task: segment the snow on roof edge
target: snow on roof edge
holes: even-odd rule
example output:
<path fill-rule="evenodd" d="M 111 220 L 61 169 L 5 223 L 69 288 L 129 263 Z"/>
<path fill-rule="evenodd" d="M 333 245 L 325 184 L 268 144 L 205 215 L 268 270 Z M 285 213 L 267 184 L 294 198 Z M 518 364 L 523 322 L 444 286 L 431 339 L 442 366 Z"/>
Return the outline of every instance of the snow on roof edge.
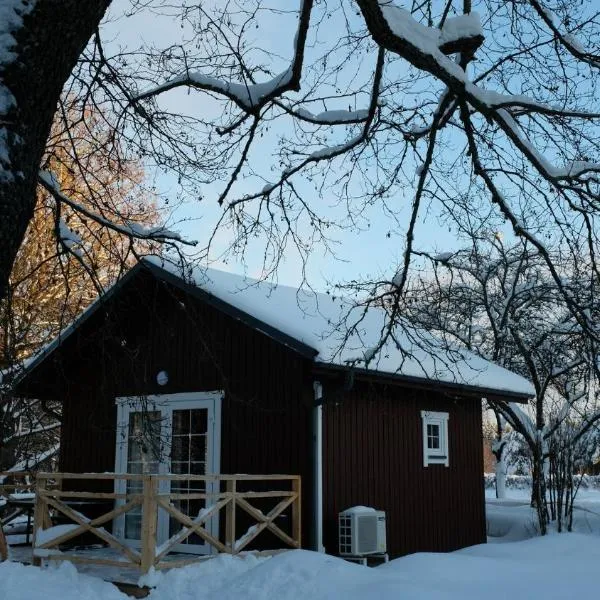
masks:
<path fill-rule="evenodd" d="M 323 328 L 331 327 L 332 322 L 331 315 L 323 314 L 323 304 L 330 305 L 332 301 L 330 296 L 312 292 L 307 294 L 300 288 L 270 283 L 235 274 L 206 267 L 192 268 L 175 263 L 163 257 L 147 256 L 142 261 L 159 268 L 189 284 L 193 285 L 260 322 L 315 350 L 315 362 L 340 368 L 354 362 L 357 348 L 353 348 L 327 356 L 334 350 L 323 343 L 328 339 Z M 422 365 L 430 358 L 421 352 L 421 357 L 411 364 L 404 357 L 401 361 L 403 369 L 392 368 L 394 358 L 385 357 L 373 362 L 375 366 L 363 370 L 375 374 L 381 374 L 466 386 L 501 395 L 505 393 L 526 398 L 534 396 L 535 391 L 531 383 L 524 377 L 462 349 L 457 349 L 454 353 L 462 357 L 457 361 L 443 357 L 436 364 L 426 366 L 435 368 L 433 372 Z M 307 331 L 315 317 L 319 322 L 320 331 Z M 439 340 L 427 332 L 428 343 L 435 339 L 441 354 L 444 350 Z M 362 342 L 359 351 L 362 357 L 367 353 L 370 345 Z M 316 313 L 310 299 L 321 304 Z M 371 312 L 379 316 L 384 310 L 372 308 Z M 292 318 L 284 318 L 287 309 Z M 382 353 L 389 352 L 390 348 L 384 348 Z"/>
<path fill-rule="evenodd" d="M 319 311 L 311 313 L 309 306 L 303 307 L 298 304 L 311 297 L 327 305 L 331 304 L 331 298 L 324 294 L 305 294 L 302 289 L 259 281 L 235 274 L 208 268 L 191 269 L 157 256 L 146 256 L 124 276 L 95 301 L 55 338 L 26 361 L 23 369 L 12 382 L 13 389 L 58 347 L 118 289 L 143 266 L 156 268 L 196 287 L 268 327 L 273 329 L 315 351 L 315 363 L 338 368 L 348 367 L 348 363 L 355 358 L 357 347 L 328 356 L 327 338 L 323 329 L 317 334 L 306 329 L 316 319 L 321 326 L 327 317 Z M 404 371 L 393 367 L 394 358 L 386 357 L 373 361 L 374 367 L 357 370 L 375 374 L 437 382 L 441 384 L 460 385 L 502 395 L 506 394 L 526 398 L 534 396 L 535 392 L 530 382 L 521 376 L 464 350 L 459 350 L 465 360 L 450 364 L 446 359 L 428 366 L 435 370 L 424 368 L 424 364 L 410 364 Z M 304 330 L 281 319 L 282 310 L 269 310 L 269 300 L 274 298 L 275 304 L 281 304 L 282 291 L 285 308 L 296 313 L 292 316 L 305 326 Z M 250 289 L 261 301 L 253 305 L 245 301 Z M 363 356 L 371 345 L 360 342 Z M 424 354 L 420 360 L 431 362 Z M 406 360 L 402 358 L 402 366 L 406 367 Z M 384 348 L 383 352 L 389 352 L 390 348 Z"/>

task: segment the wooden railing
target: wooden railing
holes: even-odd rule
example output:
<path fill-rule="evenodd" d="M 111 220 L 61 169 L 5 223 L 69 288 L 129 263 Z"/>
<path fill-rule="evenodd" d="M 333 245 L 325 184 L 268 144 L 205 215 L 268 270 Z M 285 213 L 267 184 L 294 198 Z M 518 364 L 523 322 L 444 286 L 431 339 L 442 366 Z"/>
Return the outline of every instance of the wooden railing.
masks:
<path fill-rule="evenodd" d="M 0 471 L 0 561 L 6 560 L 8 553 L 8 547 L 4 529 L 22 515 L 27 515 L 28 519 L 25 525 L 25 532 L 27 539 L 30 532 L 30 519 L 31 511 L 26 505 L 25 497 L 31 501 L 35 488 L 35 474 L 28 472 Z"/>
<path fill-rule="evenodd" d="M 9 494 L 18 493 L 22 491 L 32 491 L 32 489 L 35 485 L 35 474 L 31 472 L 17 471 L 0 471 L 0 498 L 9 496 Z"/>
<path fill-rule="evenodd" d="M 34 519 L 34 560 L 38 565 L 42 559 L 65 560 L 137 568 L 146 573 L 152 568 L 159 570 L 198 561 L 198 555 L 175 559 L 167 556 L 193 535 L 214 552 L 237 554 L 245 550 L 264 531 L 268 531 L 279 540 L 279 547 L 301 548 L 301 481 L 298 475 L 163 475 L 38 473 Z M 141 511 L 141 527 L 139 543 L 134 547 L 103 527 L 133 512 Z M 74 541 L 83 534 L 110 547 L 117 556 L 108 558 L 88 556 L 59 547 Z M 171 537 L 158 545 L 157 534 L 160 515 L 164 511 L 171 529 L 179 528 Z M 189 514 L 181 507 L 200 500 L 205 506 L 194 514 Z M 89 491 L 91 481 L 97 487 L 103 485 L 112 491 Z M 98 514 L 87 516 L 81 512 L 93 504 Z M 50 479 L 62 483 L 58 489 L 48 489 Z M 189 490 L 169 491 L 185 482 Z M 118 481 L 124 482 L 122 491 L 116 491 Z M 249 524 L 240 537 L 239 530 Z M 217 523 L 224 526 L 209 527 Z M 69 523 L 55 524 L 61 520 Z M 255 505 L 262 502 L 261 509 Z"/>

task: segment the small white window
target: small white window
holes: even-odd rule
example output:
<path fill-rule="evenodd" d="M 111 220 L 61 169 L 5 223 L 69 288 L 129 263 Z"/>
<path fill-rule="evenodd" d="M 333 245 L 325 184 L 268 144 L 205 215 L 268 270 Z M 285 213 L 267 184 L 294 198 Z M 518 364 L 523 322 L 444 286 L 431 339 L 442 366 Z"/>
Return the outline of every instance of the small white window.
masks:
<path fill-rule="evenodd" d="M 449 413 L 443 412 L 421 411 L 423 439 L 423 458 L 425 467 L 431 464 L 442 464 L 449 467 L 448 439 L 448 427 Z"/>

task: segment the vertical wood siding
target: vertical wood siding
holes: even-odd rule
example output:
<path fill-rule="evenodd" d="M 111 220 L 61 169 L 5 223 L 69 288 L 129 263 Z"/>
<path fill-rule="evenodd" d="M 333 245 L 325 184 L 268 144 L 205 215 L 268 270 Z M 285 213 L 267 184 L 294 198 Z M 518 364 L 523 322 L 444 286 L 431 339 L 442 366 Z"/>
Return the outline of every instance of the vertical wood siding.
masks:
<path fill-rule="evenodd" d="M 481 403 L 472 399 L 452 399 L 431 391 L 357 383 L 339 402 L 324 405 L 324 542 L 328 552 L 337 552 L 337 516 L 340 511 L 356 505 L 365 505 L 386 511 L 387 522 L 388 550 L 393 557 L 419 551 L 448 551 L 485 541 L 484 494 L 482 476 Z M 449 412 L 449 452 L 450 466 L 438 465 L 423 466 L 421 410 Z"/>

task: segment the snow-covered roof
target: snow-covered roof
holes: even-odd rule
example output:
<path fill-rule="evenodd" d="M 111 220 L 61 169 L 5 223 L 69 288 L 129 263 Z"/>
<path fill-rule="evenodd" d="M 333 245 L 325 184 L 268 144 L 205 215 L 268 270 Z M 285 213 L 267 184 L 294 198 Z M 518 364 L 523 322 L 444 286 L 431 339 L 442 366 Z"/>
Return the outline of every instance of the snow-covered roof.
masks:
<path fill-rule="evenodd" d="M 186 269 L 158 257 L 146 257 L 138 269 L 145 265 L 157 276 L 167 276 L 175 282 L 189 285 L 244 316 L 258 329 L 298 349 L 312 350 L 316 364 L 338 367 L 348 366 L 374 373 L 479 388 L 483 392 L 529 397 L 534 395 L 533 386 L 525 378 L 464 350 L 450 349 L 428 332 L 411 327 L 394 326 L 393 339 L 389 339 L 377 354 L 373 352 L 388 324 L 387 312 L 382 308 L 372 306 L 366 310 L 355 301 L 339 297 L 253 279 L 227 272 L 208 268 Z M 94 303 L 53 341 L 28 361 L 20 380 L 56 348 L 111 295 L 136 272 L 135 267 L 120 282 Z"/>
<path fill-rule="evenodd" d="M 428 332 L 398 325 L 394 329 L 394 340 L 389 339 L 371 360 L 371 350 L 377 346 L 388 323 L 387 312 L 382 308 L 372 306 L 366 310 L 355 301 L 330 295 L 252 279 L 228 272 L 207 268 L 199 268 L 183 274 L 178 266 L 153 256 L 145 261 L 185 280 L 211 295 L 270 327 L 311 348 L 317 353 L 315 359 L 317 363 L 340 366 L 351 365 L 374 372 L 470 386 L 492 391 L 531 396 L 535 393 L 531 383 L 519 375 L 464 350 L 449 350 L 443 343 Z"/>

